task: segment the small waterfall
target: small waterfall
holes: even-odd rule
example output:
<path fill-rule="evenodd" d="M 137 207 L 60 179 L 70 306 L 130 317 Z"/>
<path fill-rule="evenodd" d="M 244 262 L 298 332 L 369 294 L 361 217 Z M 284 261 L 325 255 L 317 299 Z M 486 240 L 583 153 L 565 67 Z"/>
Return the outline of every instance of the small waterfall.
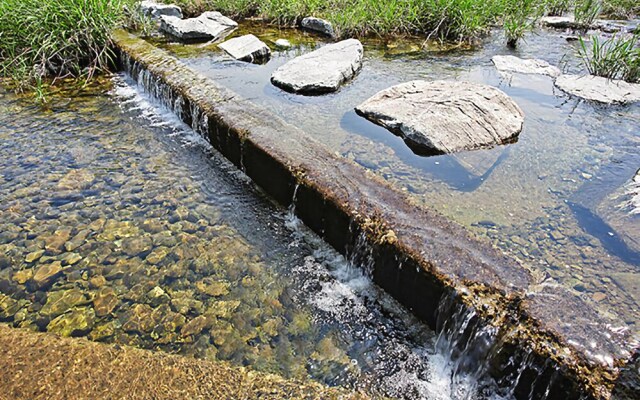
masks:
<path fill-rule="evenodd" d="M 457 293 L 453 290 L 441 298 L 436 315 L 436 325 L 435 354 L 429 355 L 432 366 L 432 381 L 425 384 L 427 393 L 441 393 L 433 399 L 464 400 L 478 400 L 482 399 L 501 400 L 515 399 L 544 400 L 550 396 L 558 374 L 552 365 L 543 363 L 531 352 L 504 347 L 510 333 L 505 327 L 496 327 L 484 324 L 475 311 L 462 303 Z M 144 91 L 164 105 L 207 141 L 210 127 L 209 116 L 198 106 L 186 100 L 169 86 L 149 73 L 145 68 L 123 53 L 122 60 L 125 70 Z M 367 279 L 373 280 L 376 264 L 376 251 L 368 239 L 366 231 L 358 227 L 356 222 L 352 221 L 349 227 L 352 243 L 347 250 L 345 256 L 347 268 L 343 275 L 352 279 L 356 269 Z M 286 225 L 295 233 L 300 231 L 301 221 L 295 216 L 299 184 L 295 185 L 286 217 Z M 395 268 L 400 271 L 411 266 L 396 257 Z M 577 397 L 566 396 L 566 400 Z"/>

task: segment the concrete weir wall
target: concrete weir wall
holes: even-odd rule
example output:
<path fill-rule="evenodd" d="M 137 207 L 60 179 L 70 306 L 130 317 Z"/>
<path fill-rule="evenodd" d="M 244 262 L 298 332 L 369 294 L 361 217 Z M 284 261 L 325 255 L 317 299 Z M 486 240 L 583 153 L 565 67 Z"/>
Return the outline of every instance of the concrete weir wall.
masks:
<path fill-rule="evenodd" d="M 114 33 L 123 68 L 148 91 L 165 103 L 276 200 L 286 206 L 294 202 L 297 216 L 339 251 L 352 257 L 368 260 L 375 282 L 435 329 L 441 329 L 453 320 L 451 310 L 463 311 L 469 317 L 457 340 L 451 339 L 462 355 L 475 354 L 478 363 L 502 385 L 510 385 L 517 398 L 608 399 L 618 380 L 618 367 L 624 365 L 628 354 L 618 342 L 592 324 L 582 322 L 598 320 L 598 314 L 570 292 L 534 283 L 527 269 L 434 211 L 412 204 L 411 200 L 372 173 L 331 151 L 302 131 L 199 74 L 162 50 L 124 31 Z M 482 353 L 468 348 L 473 336 L 482 330 L 492 332 L 492 344 Z M 588 340 L 597 342 L 598 353 L 575 344 Z M 570 329 L 564 324 L 567 318 L 571 320 Z M 583 311 L 575 318 L 576 307 Z M 603 360 L 601 353 L 611 358 Z"/>

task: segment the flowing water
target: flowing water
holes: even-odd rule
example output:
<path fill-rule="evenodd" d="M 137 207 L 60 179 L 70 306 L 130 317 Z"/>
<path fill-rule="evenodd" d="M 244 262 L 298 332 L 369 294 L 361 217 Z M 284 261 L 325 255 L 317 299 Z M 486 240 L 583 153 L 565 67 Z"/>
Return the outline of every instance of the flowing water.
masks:
<path fill-rule="evenodd" d="M 373 39 L 366 41 L 364 67 L 353 81 L 334 94 L 308 97 L 287 93 L 270 84 L 270 73 L 290 59 L 324 45 L 323 39 L 295 30 L 278 30 L 244 23 L 234 35 L 253 33 L 269 44 L 284 36 L 295 45 L 287 51 L 275 48 L 268 64 L 256 65 L 231 60 L 213 44 L 182 45 L 159 38 L 156 43 L 181 58 L 190 66 L 256 103 L 266 107 L 287 121 L 301 128 L 332 149 L 374 171 L 399 188 L 412 194 L 416 199 L 461 223 L 521 260 L 541 282 L 559 282 L 595 305 L 603 313 L 619 319 L 636 334 L 640 331 L 640 273 L 640 215 L 630 213 L 628 187 L 640 164 L 640 105 L 620 106 L 602 106 L 570 97 L 554 87 L 551 77 L 497 73 L 490 60 L 493 55 L 502 54 L 542 58 L 568 72 L 584 72 L 575 55 L 576 45 L 567 41 L 557 32 L 543 30 L 529 35 L 516 51 L 508 51 L 500 34 L 495 33 L 476 50 L 453 49 L 445 50 L 434 44 L 415 39 L 385 41 Z M 414 154 L 400 138 L 356 115 L 353 108 L 375 93 L 392 85 L 415 79 L 464 79 L 498 87 L 513 98 L 526 114 L 524 129 L 515 144 L 461 154 L 425 157 Z"/>
<path fill-rule="evenodd" d="M 448 339 L 465 332 L 473 315 L 463 308 L 435 334 L 379 289 L 365 276 L 366 266 L 354 266 L 301 225 L 291 212 L 272 204 L 258 189 L 173 115 L 148 97 L 124 75 L 87 93 L 55 97 L 46 111 L 10 94 L 0 93 L 0 320 L 18 328 L 55 333 L 230 362 L 259 370 L 362 390 L 373 395 L 413 399 L 511 398 L 508 384 L 502 398 L 479 366 L 486 353 L 478 352 L 479 343 L 493 344 L 491 330 L 475 330 L 467 346 Z"/>

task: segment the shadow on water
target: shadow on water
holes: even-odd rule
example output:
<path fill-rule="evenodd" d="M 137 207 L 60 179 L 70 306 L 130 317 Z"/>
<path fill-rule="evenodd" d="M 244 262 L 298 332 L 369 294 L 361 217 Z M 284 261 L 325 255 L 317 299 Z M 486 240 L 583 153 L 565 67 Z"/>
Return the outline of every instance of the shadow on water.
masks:
<path fill-rule="evenodd" d="M 591 210 L 575 202 L 567 201 L 567 204 L 572 211 L 580 226 L 585 232 L 598 239 L 605 249 L 611 254 L 618 257 L 625 262 L 636 266 L 640 266 L 640 253 L 630 248 L 620 237 L 613 228 Z"/>
<path fill-rule="evenodd" d="M 435 179 L 445 182 L 456 190 L 464 192 L 472 192 L 479 188 L 482 184 L 502 162 L 508 158 L 510 151 L 510 146 L 502 146 L 498 149 L 494 149 L 490 151 L 500 151 L 500 154 L 485 172 L 480 175 L 473 174 L 459 162 L 454 155 L 433 155 L 429 156 L 417 154 L 402 138 L 392 133 L 385 128 L 375 124 L 358 115 L 355 111 L 345 113 L 340 123 L 341 128 L 348 132 L 363 136 L 373 141 L 389 147 L 405 164 L 424 171 Z M 377 169 L 376 165 L 366 164 L 367 168 Z M 363 163 L 356 158 L 356 162 Z"/>

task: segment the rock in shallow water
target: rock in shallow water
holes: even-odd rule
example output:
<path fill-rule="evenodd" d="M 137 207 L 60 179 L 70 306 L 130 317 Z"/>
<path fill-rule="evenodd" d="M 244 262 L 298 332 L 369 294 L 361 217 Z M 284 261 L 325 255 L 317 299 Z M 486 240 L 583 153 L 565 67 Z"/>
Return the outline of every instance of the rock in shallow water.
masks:
<path fill-rule="evenodd" d="M 301 26 L 305 29 L 320 33 L 327 36 L 331 37 L 335 37 L 335 32 L 332 25 L 329 21 L 314 17 L 305 17 L 301 22 Z"/>
<path fill-rule="evenodd" d="M 560 69 L 554 66 L 551 66 L 547 61 L 536 59 L 523 59 L 513 56 L 506 55 L 508 56 L 495 56 L 491 58 L 497 70 L 505 72 L 513 72 L 525 74 L 539 74 L 554 77 L 561 75 Z"/>
<path fill-rule="evenodd" d="M 287 91 L 304 94 L 322 94 L 336 91 L 340 86 L 354 77 L 362 67 L 363 47 L 357 39 L 349 39 L 337 43 L 325 46 L 317 50 L 294 59 L 279 68 L 273 73 L 271 80 L 273 84 Z"/>
<path fill-rule="evenodd" d="M 183 17 L 182 11 L 180 7 L 176 5 L 172 4 L 159 4 L 153 1 L 142 1 L 140 4 L 140 10 L 142 14 L 153 19 L 158 19 L 162 16 L 171 16 L 179 18 Z"/>
<path fill-rule="evenodd" d="M 524 116 L 517 104 L 503 92 L 490 86 L 466 82 L 440 81 L 411 81 L 381 91 L 356 108 L 357 113 L 401 136 L 418 154 L 440 154 L 491 147 L 505 143 L 515 141 L 523 126 Z"/>
<path fill-rule="evenodd" d="M 220 40 L 237 27 L 237 23 L 218 12 L 206 12 L 196 18 L 182 19 L 172 16 L 162 16 L 160 20 L 161 22 L 160 29 L 165 32 L 182 40 Z"/>
<path fill-rule="evenodd" d="M 555 83 L 557 87 L 570 94 L 589 100 L 607 104 L 626 104 L 640 101 L 640 84 L 634 84 L 618 80 L 612 80 L 598 76 L 588 75 L 562 75 L 557 78 Z"/>
<path fill-rule="evenodd" d="M 270 55 L 270 51 L 269 47 L 255 36 L 251 34 L 231 39 L 219 45 L 219 47 L 229 54 L 232 57 L 240 61 L 255 62 L 260 62 L 268 59 Z"/>
<path fill-rule="evenodd" d="M 61 315 L 49 323 L 46 330 L 66 337 L 73 336 L 82 336 L 88 334 L 93 329 L 95 318 L 95 314 L 92 308 L 88 307 L 81 307 Z"/>

